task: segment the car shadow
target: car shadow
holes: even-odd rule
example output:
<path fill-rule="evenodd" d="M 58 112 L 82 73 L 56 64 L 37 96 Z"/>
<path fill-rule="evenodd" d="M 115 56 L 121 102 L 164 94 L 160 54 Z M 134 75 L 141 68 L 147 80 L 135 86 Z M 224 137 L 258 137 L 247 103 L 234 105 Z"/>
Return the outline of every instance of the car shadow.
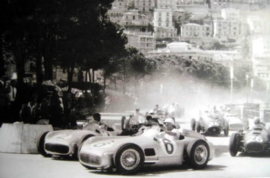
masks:
<path fill-rule="evenodd" d="M 269 159 L 270 158 L 270 154 L 268 153 L 269 154 L 259 153 L 261 154 L 257 153 L 258 154 L 250 153 L 237 153 L 239 154 L 235 157 L 243 157 L 258 158 L 265 158 Z"/>
<path fill-rule="evenodd" d="M 197 171 L 218 171 L 223 170 L 227 167 L 223 165 L 207 165 L 206 168 L 198 170 L 195 170 L 184 164 L 185 165 L 177 166 L 144 166 L 137 174 L 129 175 L 130 176 L 135 176 L 133 177 L 140 176 L 153 176 L 162 174 L 163 175 L 167 173 L 176 173 L 190 171 L 194 171 L 194 173 Z M 89 173 L 93 174 L 98 174 L 103 175 L 101 174 L 108 175 L 123 175 L 115 170 L 111 171 L 101 170 L 89 170 Z"/>
<path fill-rule="evenodd" d="M 222 154 L 230 152 L 229 151 L 229 146 L 227 145 L 214 145 L 215 151 L 215 157 L 220 157 Z"/>
<path fill-rule="evenodd" d="M 77 158 L 73 158 L 68 156 L 54 156 L 50 158 L 55 161 L 67 161 L 74 162 L 78 162 L 78 159 Z"/>

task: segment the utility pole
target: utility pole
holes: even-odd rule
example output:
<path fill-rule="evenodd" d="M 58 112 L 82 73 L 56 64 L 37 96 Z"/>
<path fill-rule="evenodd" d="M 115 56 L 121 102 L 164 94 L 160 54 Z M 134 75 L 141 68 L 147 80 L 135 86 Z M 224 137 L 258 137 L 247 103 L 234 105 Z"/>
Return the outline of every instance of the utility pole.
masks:
<path fill-rule="evenodd" d="M 230 91 L 231 96 L 230 100 L 231 104 L 233 100 L 233 81 L 234 75 L 233 66 L 230 67 L 230 72 L 231 86 L 231 91 L 230 89 L 231 93 Z"/>
<path fill-rule="evenodd" d="M 253 78 L 251 78 L 250 88 L 251 92 L 251 104 L 253 101 L 253 87 L 254 83 L 253 82 Z"/>

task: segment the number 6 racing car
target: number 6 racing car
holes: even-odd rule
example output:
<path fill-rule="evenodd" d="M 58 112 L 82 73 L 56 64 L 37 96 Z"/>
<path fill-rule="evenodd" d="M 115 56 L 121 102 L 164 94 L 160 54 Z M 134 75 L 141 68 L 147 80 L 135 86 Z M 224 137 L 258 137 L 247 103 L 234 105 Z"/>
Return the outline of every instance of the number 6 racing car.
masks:
<path fill-rule="evenodd" d="M 143 166 L 148 164 L 163 165 L 180 165 L 184 163 L 189 163 L 190 166 L 195 169 L 203 169 L 214 156 L 214 148 L 211 142 L 207 141 L 204 136 L 193 131 L 184 130 L 179 139 L 175 140 L 171 140 L 163 138 L 159 138 L 160 130 L 151 128 L 144 131 L 141 135 L 133 136 L 111 137 L 101 137 L 97 136 L 89 139 L 84 142 L 79 153 L 79 160 L 82 165 L 89 168 L 105 169 L 117 168 L 115 169 L 123 174 L 134 174 Z"/>

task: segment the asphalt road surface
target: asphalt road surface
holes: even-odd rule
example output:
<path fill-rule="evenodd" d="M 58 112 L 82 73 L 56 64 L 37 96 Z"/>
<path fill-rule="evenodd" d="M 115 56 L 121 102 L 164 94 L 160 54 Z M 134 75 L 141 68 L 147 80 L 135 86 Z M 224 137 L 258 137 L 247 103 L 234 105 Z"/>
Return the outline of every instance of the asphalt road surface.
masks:
<path fill-rule="evenodd" d="M 193 178 L 203 177 L 208 178 L 212 177 L 225 178 L 236 178 L 259 177 L 270 177 L 270 157 L 251 156 L 240 154 L 236 157 L 231 157 L 228 151 L 229 137 L 222 136 L 211 137 L 207 137 L 208 140 L 212 141 L 215 146 L 216 152 L 215 158 L 209 162 L 207 167 L 202 170 L 195 170 L 191 169 L 187 166 L 183 165 L 179 167 L 155 167 L 155 166 L 143 168 L 138 174 L 129 176 L 127 177 L 161 177 L 172 178 L 176 177 Z M 101 178 L 126 177 L 115 172 L 109 172 L 98 170 L 89 170 L 84 167 L 76 160 L 72 160 L 57 158 L 45 158 L 40 155 L 34 154 L 14 154 L 0 153 L 0 178 L 74 178 Z M 183 128 L 189 128 L 189 121 L 181 120 L 177 120 Z"/>

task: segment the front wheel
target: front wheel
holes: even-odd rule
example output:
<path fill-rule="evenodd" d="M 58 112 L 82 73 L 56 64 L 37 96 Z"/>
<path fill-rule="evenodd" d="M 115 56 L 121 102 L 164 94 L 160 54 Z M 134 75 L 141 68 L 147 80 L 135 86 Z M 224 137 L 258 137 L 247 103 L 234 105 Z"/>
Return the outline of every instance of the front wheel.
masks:
<path fill-rule="evenodd" d="M 201 169 L 205 167 L 206 167 L 207 163 L 208 163 L 210 151 L 209 153 L 209 147 L 207 143 L 205 141 L 201 140 L 198 140 L 194 143 L 189 145 L 187 149 L 187 155 L 188 153 L 187 161 L 193 169 Z"/>
<path fill-rule="evenodd" d="M 48 133 L 49 132 L 46 132 L 42 134 L 38 140 L 37 147 L 38 152 L 43 156 L 46 157 L 50 157 L 51 155 L 46 153 L 45 148 L 44 150 L 45 138 Z"/>
<path fill-rule="evenodd" d="M 142 150 L 137 146 L 133 144 L 127 144 L 123 146 L 118 150 L 118 151 L 115 158 L 115 162 L 117 170 L 124 174 L 133 174 L 137 172 L 143 165 L 144 161 L 144 155 Z"/>
<path fill-rule="evenodd" d="M 230 154 L 233 158 L 234 157 L 236 156 L 239 149 L 239 134 L 237 133 L 233 133 L 230 138 L 229 148 Z"/>

